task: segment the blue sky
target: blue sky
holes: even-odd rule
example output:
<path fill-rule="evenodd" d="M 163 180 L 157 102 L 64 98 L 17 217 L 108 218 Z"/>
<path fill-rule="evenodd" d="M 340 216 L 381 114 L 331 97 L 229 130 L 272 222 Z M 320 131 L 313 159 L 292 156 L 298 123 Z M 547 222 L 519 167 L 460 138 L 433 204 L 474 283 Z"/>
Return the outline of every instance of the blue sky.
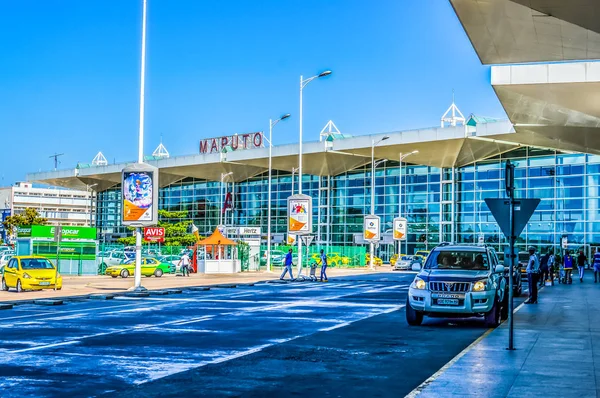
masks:
<path fill-rule="evenodd" d="M 305 89 L 304 111 L 305 141 L 316 140 L 321 129 L 331 118 L 343 133 L 355 135 L 434 126 L 451 102 L 453 88 L 462 112 L 504 118 L 503 110 L 490 85 L 489 68 L 481 65 L 447 0 L 305 0 L 301 1 L 263 0 L 259 2 L 244 0 L 148 0 L 148 19 L 145 153 L 150 155 L 161 139 L 173 156 L 197 153 L 199 139 L 268 129 L 268 119 L 289 112 L 293 116 L 275 128 L 274 144 L 298 141 L 299 75 L 309 76 L 327 68 L 334 72 L 329 78 L 313 82 Z M 137 151 L 142 0 L 80 1 L 0 0 L 0 122 L 1 148 L 0 185 L 8 185 L 25 178 L 25 173 L 53 169 L 52 153 L 65 153 L 58 168 L 73 168 L 78 162 L 89 163 L 98 151 L 103 151 L 110 162 L 135 160 Z"/>

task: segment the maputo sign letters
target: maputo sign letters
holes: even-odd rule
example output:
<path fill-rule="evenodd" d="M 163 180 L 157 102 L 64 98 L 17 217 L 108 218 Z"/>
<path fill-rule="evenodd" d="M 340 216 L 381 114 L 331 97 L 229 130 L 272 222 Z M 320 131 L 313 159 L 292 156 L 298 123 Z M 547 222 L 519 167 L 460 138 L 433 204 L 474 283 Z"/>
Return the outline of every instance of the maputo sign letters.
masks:
<path fill-rule="evenodd" d="M 201 154 L 212 153 L 217 153 L 230 146 L 233 150 L 258 148 L 263 146 L 263 132 L 256 132 L 254 133 L 243 134 L 239 135 L 237 134 L 230 136 L 226 136 L 201 140 L 199 148 Z"/>

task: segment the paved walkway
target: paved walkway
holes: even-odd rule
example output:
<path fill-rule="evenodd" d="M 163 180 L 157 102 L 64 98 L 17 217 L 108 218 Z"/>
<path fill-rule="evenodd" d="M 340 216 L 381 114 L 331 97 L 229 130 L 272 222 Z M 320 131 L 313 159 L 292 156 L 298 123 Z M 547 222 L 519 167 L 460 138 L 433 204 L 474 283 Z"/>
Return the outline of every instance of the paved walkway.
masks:
<path fill-rule="evenodd" d="M 13 289 L 8 292 L 0 291 L 0 303 L 34 299 L 79 296 L 102 293 L 123 293 L 133 286 L 135 278 L 131 277 L 126 279 L 107 276 L 63 276 L 63 286 L 62 291 L 46 290 L 18 293 Z M 206 286 L 220 284 L 236 284 L 253 283 L 267 280 L 278 279 L 281 272 L 278 266 L 272 273 L 262 272 L 247 272 L 236 274 L 215 274 L 207 275 L 193 274 L 189 277 L 185 277 L 173 275 L 164 275 L 160 278 L 148 277 L 142 277 L 142 286 L 150 290 L 156 290 L 172 288 L 181 288 L 193 286 Z M 390 272 L 391 267 L 377 267 L 375 271 L 371 271 L 367 268 L 354 268 L 342 269 L 330 268 L 326 271 L 329 277 L 353 275 L 365 275 L 371 273 Z M 302 273 L 306 275 L 306 270 Z"/>
<path fill-rule="evenodd" d="M 600 397 L 600 283 L 594 285 L 592 274 L 588 273 L 583 284 L 576 280 L 570 285 L 557 285 L 544 288 L 540 293 L 538 305 L 523 305 L 515 315 L 515 351 L 507 351 L 508 337 L 508 325 L 504 324 L 461 353 L 460 357 L 425 383 L 410 395 L 422 398 L 447 396 L 458 397 L 465 396 L 498 397 Z"/>

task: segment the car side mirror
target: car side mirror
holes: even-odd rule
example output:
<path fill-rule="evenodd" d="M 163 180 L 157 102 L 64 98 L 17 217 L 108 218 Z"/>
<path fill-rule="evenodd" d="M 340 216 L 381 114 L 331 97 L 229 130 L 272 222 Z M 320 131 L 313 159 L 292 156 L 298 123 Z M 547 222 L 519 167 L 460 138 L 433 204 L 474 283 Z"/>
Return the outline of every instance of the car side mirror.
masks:
<path fill-rule="evenodd" d="M 420 271 L 421 269 L 421 264 L 419 263 L 413 263 L 412 266 L 412 271 Z"/>
<path fill-rule="evenodd" d="M 497 266 L 496 264 L 495 272 L 498 273 L 504 273 L 505 269 L 504 265 L 498 264 Z"/>

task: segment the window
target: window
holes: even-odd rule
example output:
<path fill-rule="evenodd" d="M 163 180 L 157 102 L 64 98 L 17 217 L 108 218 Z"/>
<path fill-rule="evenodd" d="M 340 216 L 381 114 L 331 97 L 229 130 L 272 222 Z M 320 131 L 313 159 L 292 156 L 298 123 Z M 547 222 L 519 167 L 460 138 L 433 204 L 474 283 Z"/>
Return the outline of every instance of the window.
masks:
<path fill-rule="evenodd" d="M 479 251 L 457 250 L 438 250 L 431 253 L 427 260 L 425 267 L 427 269 L 444 269 L 475 270 L 489 270 L 489 262 L 487 253 Z"/>

